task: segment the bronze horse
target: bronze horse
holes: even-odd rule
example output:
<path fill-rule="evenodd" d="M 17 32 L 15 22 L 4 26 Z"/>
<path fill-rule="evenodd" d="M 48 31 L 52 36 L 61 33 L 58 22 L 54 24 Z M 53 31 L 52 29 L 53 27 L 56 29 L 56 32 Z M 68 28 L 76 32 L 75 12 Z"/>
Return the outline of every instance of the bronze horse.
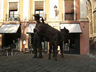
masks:
<path fill-rule="evenodd" d="M 43 18 L 42 17 L 42 22 L 40 22 L 40 16 L 37 14 L 35 15 L 34 16 L 37 23 L 35 29 L 34 28 L 34 33 L 37 34 L 38 34 L 38 36 L 41 40 L 39 40 L 39 43 L 42 39 L 43 39 L 49 42 L 49 47 L 50 45 L 49 52 L 49 59 L 51 59 L 51 53 L 53 48 L 53 51 L 54 59 L 57 60 L 57 48 L 59 44 L 60 46 L 61 54 L 63 57 L 63 41 L 66 40 L 67 42 L 68 39 L 64 37 L 68 37 L 66 35 L 70 34 L 69 33 L 69 32 L 65 27 L 62 32 L 52 27 L 44 22 Z M 35 37 L 37 35 L 33 36 Z M 40 45 L 40 47 L 41 47 L 41 46 Z M 41 55 L 42 57 L 42 54 Z"/>

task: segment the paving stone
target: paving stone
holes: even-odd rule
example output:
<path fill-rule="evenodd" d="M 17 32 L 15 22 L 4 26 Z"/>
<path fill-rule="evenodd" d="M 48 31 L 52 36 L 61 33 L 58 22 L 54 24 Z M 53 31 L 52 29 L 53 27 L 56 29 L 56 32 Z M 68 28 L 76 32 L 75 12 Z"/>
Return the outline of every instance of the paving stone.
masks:
<path fill-rule="evenodd" d="M 58 54 L 58 61 L 54 61 L 53 57 L 51 60 L 48 60 L 48 56 L 47 54 L 43 54 L 44 56 L 42 59 L 38 58 L 32 58 L 33 55 L 31 54 L 26 54 L 22 55 L 24 54 L 17 56 L 0 56 L 0 72 L 96 72 L 96 60 L 95 56 L 93 59 L 93 57 L 78 55 L 65 55 L 64 58 L 61 58 Z"/>

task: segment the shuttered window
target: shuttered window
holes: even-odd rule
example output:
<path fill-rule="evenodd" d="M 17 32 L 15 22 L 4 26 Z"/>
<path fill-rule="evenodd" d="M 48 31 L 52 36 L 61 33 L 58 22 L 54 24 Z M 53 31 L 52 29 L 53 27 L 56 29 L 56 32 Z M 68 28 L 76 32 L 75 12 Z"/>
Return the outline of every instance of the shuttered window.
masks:
<path fill-rule="evenodd" d="M 9 2 L 9 10 L 12 11 L 17 11 L 18 9 L 18 2 Z"/>
<path fill-rule="evenodd" d="M 18 12 L 18 2 L 9 2 L 9 15 L 6 15 L 9 17 L 7 17 L 9 21 L 17 21 L 18 19 L 18 15 L 19 17 Z"/>
<path fill-rule="evenodd" d="M 44 15 L 44 8 L 43 10 L 44 6 L 44 1 L 35 1 L 35 14 L 38 14 L 43 17 Z"/>
<path fill-rule="evenodd" d="M 65 20 L 74 20 L 74 0 L 65 0 Z"/>

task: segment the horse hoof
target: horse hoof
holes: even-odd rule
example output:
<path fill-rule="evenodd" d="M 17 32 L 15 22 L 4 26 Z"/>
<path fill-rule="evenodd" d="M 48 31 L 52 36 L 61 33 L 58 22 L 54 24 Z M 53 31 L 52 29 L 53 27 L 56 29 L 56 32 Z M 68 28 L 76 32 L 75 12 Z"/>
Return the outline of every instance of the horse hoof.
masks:
<path fill-rule="evenodd" d="M 61 55 L 62 58 L 64 58 L 64 55 Z"/>
<path fill-rule="evenodd" d="M 49 60 L 51 60 L 51 57 L 48 57 Z"/>
<path fill-rule="evenodd" d="M 43 58 L 43 56 L 39 56 L 38 58 Z"/>
<path fill-rule="evenodd" d="M 35 56 L 34 54 L 33 58 L 37 58 L 36 54 Z"/>
<path fill-rule="evenodd" d="M 54 58 L 55 61 L 57 61 L 57 58 Z"/>
<path fill-rule="evenodd" d="M 55 57 L 55 55 L 52 56 Z"/>
<path fill-rule="evenodd" d="M 57 61 L 57 59 L 54 60 Z"/>

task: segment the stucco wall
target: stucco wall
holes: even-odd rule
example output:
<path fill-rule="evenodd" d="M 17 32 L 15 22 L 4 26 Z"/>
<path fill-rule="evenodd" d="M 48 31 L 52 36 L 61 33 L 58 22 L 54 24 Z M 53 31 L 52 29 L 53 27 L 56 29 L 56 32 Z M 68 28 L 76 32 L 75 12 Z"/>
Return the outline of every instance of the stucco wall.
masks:
<path fill-rule="evenodd" d="M 29 0 L 23 0 L 23 19 L 28 21 L 29 19 Z"/>
<path fill-rule="evenodd" d="M 82 34 L 80 36 L 80 54 L 83 55 L 88 55 L 89 53 L 89 23 L 86 21 L 82 21 L 81 23 L 80 21 L 81 31 L 82 29 Z"/>
<path fill-rule="evenodd" d="M 4 21 L 3 20 L 3 13 L 4 7 L 3 9 L 4 5 L 4 0 L 0 0 L 0 22 Z"/>
<path fill-rule="evenodd" d="M 88 0 L 80 0 L 80 18 L 84 20 L 84 18 L 87 18 L 87 14 L 86 1 Z"/>

